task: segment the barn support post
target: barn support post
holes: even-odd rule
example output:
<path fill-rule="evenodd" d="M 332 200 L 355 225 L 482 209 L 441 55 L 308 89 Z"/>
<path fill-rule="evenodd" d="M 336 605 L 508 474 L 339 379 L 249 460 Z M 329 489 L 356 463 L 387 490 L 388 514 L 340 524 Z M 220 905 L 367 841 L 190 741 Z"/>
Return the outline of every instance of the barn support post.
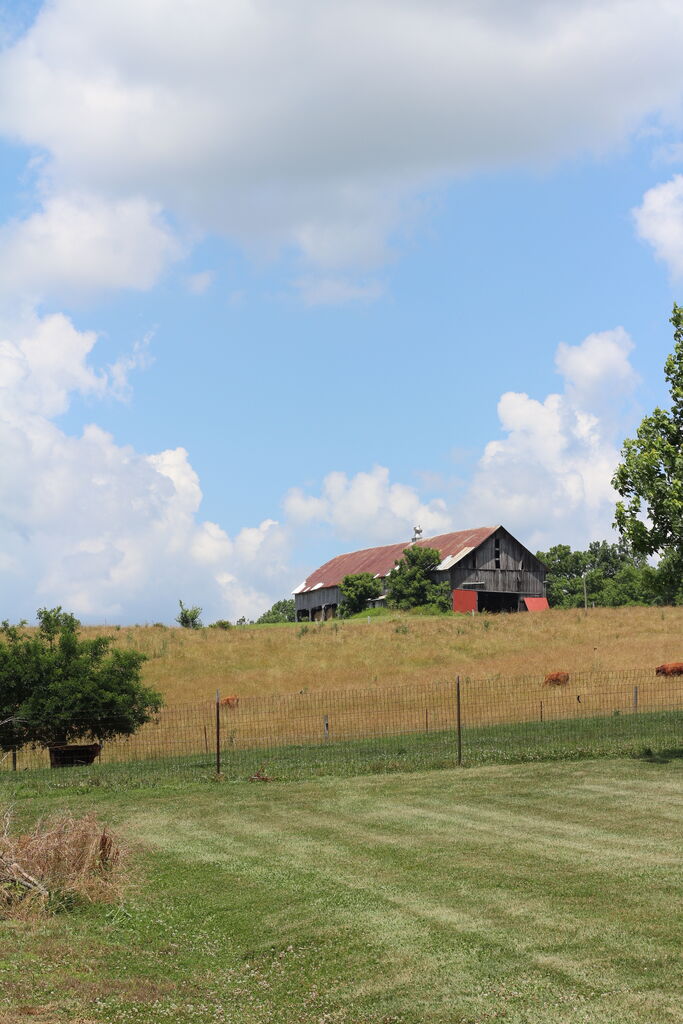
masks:
<path fill-rule="evenodd" d="M 457 765 L 462 766 L 462 747 L 461 714 L 461 694 L 460 677 L 456 676 L 456 726 L 457 748 Z"/>
<path fill-rule="evenodd" d="M 220 696 L 218 688 L 216 691 L 216 774 L 221 775 L 221 757 L 220 734 Z"/>

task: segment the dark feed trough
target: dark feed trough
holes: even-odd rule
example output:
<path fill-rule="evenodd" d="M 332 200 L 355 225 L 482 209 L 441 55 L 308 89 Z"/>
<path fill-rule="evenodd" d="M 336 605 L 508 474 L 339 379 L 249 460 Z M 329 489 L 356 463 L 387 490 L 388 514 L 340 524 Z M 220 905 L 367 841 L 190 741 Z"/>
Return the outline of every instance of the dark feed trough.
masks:
<path fill-rule="evenodd" d="M 50 762 L 51 768 L 80 766 L 92 764 L 101 751 L 101 743 L 53 746 L 49 748 Z"/>

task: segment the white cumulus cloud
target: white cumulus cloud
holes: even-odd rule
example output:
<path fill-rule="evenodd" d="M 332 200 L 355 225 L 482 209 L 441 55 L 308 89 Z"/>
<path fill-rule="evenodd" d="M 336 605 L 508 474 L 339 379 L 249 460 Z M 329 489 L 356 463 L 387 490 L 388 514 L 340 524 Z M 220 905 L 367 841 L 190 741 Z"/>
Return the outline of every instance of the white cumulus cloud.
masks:
<path fill-rule="evenodd" d="M 54 0 L 43 7 L 30 29 L 0 56 L 0 131 L 31 146 L 44 156 L 43 178 L 52 193 L 143 197 L 204 229 L 226 233 L 251 246 L 291 246 L 320 267 L 373 266 L 386 257 L 388 239 L 416 195 L 438 182 L 476 170 L 543 163 L 618 143 L 650 117 L 673 116 L 683 94 L 683 7 L 668 0 L 530 0 L 514 3 L 429 0 L 290 0 L 196 0 L 191 4 L 162 0 L 122 0 L 108 5 L 85 0 Z"/>
<path fill-rule="evenodd" d="M 372 543 L 392 543 L 411 533 L 415 525 L 421 525 L 426 534 L 442 532 L 450 526 L 451 520 L 443 500 L 435 499 L 427 503 L 423 502 L 415 489 L 404 484 L 390 482 L 388 468 L 376 465 L 370 472 L 359 472 L 351 478 L 339 471 L 329 473 L 324 479 L 320 495 L 310 495 L 298 488 L 292 488 L 285 497 L 284 507 L 288 522 L 294 527 L 313 522 L 330 525 L 337 537 L 357 539 L 360 547 Z"/>
<path fill-rule="evenodd" d="M 40 210 L 23 220 L 12 221 L 0 229 L 0 290 L 6 294 L 18 291 L 35 299 L 75 297 L 92 292 L 126 289 L 147 290 L 156 282 L 168 262 L 180 256 L 181 248 L 163 219 L 159 205 L 142 198 L 117 199 L 109 202 L 95 195 L 73 194 L 52 196 L 45 200 Z"/>
<path fill-rule="evenodd" d="M 542 402 L 524 393 L 503 393 L 497 406 L 504 438 L 489 442 L 481 458 L 472 483 L 456 513 L 465 525 L 500 521 L 530 547 L 542 547 L 560 541 L 583 545 L 590 539 L 602 539 L 610 535 L 616 497 L 610 482 L 619 457 L 621 415 L 638 379 L 628 359 L 634 344 L 623 328 L 592 334 L 575 346 L 559 344 L 556 355 L 556 367 L 564 379 L 564 392 L 548 395 Z"/>
<path fill-rule="evenodd" d="M 231 539 L 219 525 L 200 519 L 201 486 L 185 449 L 177 448 L 147 455 L 117 444 L 111 435 L 91 424 L 78 436 L 68 435 L 54 423 L 76 393 L 103 396 L 121 388 L 121 372 L 96 371 L 88 364 L 97 339 L 95 333 L 78 331 L 65 316 L 55 315 L 32 319 L 0 344 L 0 446 L 3 470 L 0 476 L 0 604 L 3 618 L 31 617 L 37 604 L 61 604 L 83 617 L 173 620 L 179 598 L 203 605 L 209 617 L 234 617 L 259 613 L 291 584 L 284 565 L 285 538 L 281 526 L 272 519 Z"/>
<path fill-rule="evenodd" d="M 641 206 L 633 211 L 638 235 L 652 246 L 656 257 L 666 264 L 672 277 L 678 279 L 683 278 L 683 175 L 675 175 L 670 181 L 656 185 L 645 193 Z"/>

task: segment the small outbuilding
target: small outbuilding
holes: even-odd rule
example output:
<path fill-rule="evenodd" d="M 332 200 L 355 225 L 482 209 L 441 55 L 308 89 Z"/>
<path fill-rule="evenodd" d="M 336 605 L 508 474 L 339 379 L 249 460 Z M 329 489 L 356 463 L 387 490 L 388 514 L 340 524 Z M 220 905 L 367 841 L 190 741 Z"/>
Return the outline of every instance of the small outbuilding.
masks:
<path fill-rule="evenodd" d="M 432 573 L 434 583 L 448 582 L 453 596 L 453 610 L 460 612 L 536 611 L 548 607 L 545 592 L 546 566 L 501 525 L 454 532 L 422 539 L 418 528 L 412 541 L 361 550 L 337 556 L 312 573 L 294 591 L 296 615 L 297 620 L 323 620 L 335 616 L 342 599 L 340 584 L 345 576 L 367 572 L 382 582 L 382 595 L 372 604 L 382 604 L 386 597 L 388 578 L 405 549 L 413 545 L 438 549 L 441 560 Z"/>

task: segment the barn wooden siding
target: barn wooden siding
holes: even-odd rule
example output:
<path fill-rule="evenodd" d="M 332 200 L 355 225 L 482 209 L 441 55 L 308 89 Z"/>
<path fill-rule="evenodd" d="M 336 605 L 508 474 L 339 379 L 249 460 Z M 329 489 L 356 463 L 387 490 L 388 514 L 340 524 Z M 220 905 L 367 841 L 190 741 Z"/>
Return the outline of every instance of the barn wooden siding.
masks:
<path fill-rule="evenodd" d="M 334 587 L 321 588 L 308 592 L 295 595 L 296 599 L 296 608 L 297 612 L 301 611 L 310 612 L 324 606 L 338 605 L 341 601 L 341 593 L 339 587 L 333 586 Z"/>
<path fill-rule="evenodd" d="M 545 567 L 534 555 L 511 536 L 504 528 L 500 528 L 478 547 L 450 569 L 435 574 L 435 582 L 448 582 L 452 590 L 470 587 L 475 590 L 496 593 L 514 593 L 526 596 L 545 596 L 544 582 L 546 573 Z M 496 540 L 499 540 L 499 568 L 496 568 Z"/>

